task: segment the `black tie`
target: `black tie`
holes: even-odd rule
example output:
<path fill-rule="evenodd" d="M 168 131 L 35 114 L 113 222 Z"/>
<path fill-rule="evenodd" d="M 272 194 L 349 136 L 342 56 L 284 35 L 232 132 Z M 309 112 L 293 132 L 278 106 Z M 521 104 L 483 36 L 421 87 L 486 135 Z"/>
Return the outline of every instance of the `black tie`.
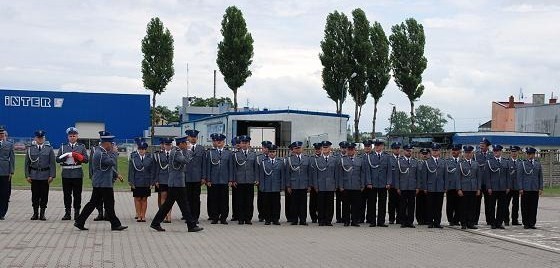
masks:
<path fill-rule="evenodd" d="M 407 161 L 408 164 L 410 164 L 410 158 L 408 158 Z"/>
<path fill-rule="evenodd" d="M 71 145 L 71 149 L 73 150 L 74 149 L 74 145 L 72 143 Z"/>
<path fill-rule="evenodd" d="M 244 156 L 247 157 L 247 151 L 244 151 Z"/>
<path fill-rule="evenodd" d="M 43 146 L 39 146 L 38 150 L 41 151 L 42 147 Z"/>
<path fill-rule="evenodd" d="M 434 160 L 437 167 L 438 164 L 438 161 L 436 157 Z"/>
<path fill-rule="evenodd" d="M 325 157 L 325 160 L 328 164 L 328 157 Z"/>
<path fill-rule="evenodd" d="M 274 165 L 274 159 L 272 159 L 271 162 L 272 165 Z"/>
<path fill-rule="evenodd" d="M 381 154 L 378 153 L 377 156 L 378 156 L 378 160 L 380 160 Z"/>
<path fill-rule="evenodd" d="M 166 159 L 169 160 L 169 152 L 166 152 Z"/>

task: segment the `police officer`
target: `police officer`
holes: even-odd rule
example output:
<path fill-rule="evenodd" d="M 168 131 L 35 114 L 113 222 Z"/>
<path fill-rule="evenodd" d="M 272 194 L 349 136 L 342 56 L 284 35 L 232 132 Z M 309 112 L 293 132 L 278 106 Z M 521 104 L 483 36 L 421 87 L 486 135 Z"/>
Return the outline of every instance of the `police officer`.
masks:
<path fill-rule="evenodd" d="M 512 183 L 512 186 L 507 196 L 507 204 L 508 210 L 506 210 L 505 225 L 508 226 L 509 224 L 510 213 L 509 209 L 509 205 L 511 202 L 511 224 L 515 226 L 516 225 L 521 225 L 518 220 L 519 214 L 519 193 L 517 173 L 517 168 L 521 161 L 518 157 L 518 155 L 521 150 L 520 146 L 510 146 L 511 157 L 509 162 L 510 166 L 510 179 Z"/>
<path fill-rule="evenodd" d="M 24 169 L 27 180 L 31 185 L 32 197 L 33 215 L 30 220 L 40 220 L 45 221 L 45 211 L 47 207 L 49 190 L 49 184 L 52 182 L 56 175 L 56 164 L 54 151 L 51 146 L 45 143 L 45 138 L 46 132 L 42 130 L 35 131 L 35 145 L 28 147 L 25 158 L 25 164 Z M 40 214 L 38 212 L 41 207 Z"/>
<path fill-rule="evenodd" d="M 400 216 L 401 224 L 401 228 L 416 228 L 413 224 L 414 220 L 415 202 L 415 196 L 419 193 L 420 183 L 418 179 L 419 175 L 419 167 L 422 163 L 412 157 L 413 145 L 403 145 L 404 155 L 399 158 L 397 165 L 398 174 L 395 180 L 395 187 L 400 197 L 401 202 L 400 205 L 401 211 Z"/>
<path fill-rule="evenodd" d="M 156 192 L 158 192 L 158 208 L 162 208 L 161 207 L 167 198 L 168 194 L 169 167 L 171 151 L 173 148 L 172 144 L 173 140 L 172 138 L 163 138 L 159 140 L 163 145 L 162 151 L 154 152 L 153 156 L 155 163 L 155 178 L 154 180 L 156 188 Z M 163 222 L 166 223 L 171 223 L 171 210 L 166 216 Z"/>
<path fill-rule="evenodd" d="M 76 218 L 79 214 L 81 206 L 81 199 L 83 180 L 83 173 L 82 164 L 88 162 L 87 150 L 83 144 L 77 142 L 78 138 L 78 130 L 74 127 L 69 127 L 66 131 L 68 142 L 67 144 L 61 144 L 61 146 L 57 153 L 56 162 L 60 163 L 62 171 L 61 172 L 64 199 L 65 213 L 61 220 L 71 220 L 72 196 L 74 199 L 73 205 L 74 207 L 74 218 Z"/>
<path fill-rule="evenodd" d="M 15 156 L 14 151 L 13 144 L 6 139 L 6 131 L 5 127 L 0 125 L 0 220 L 4 220 L 8 209 L 9 200 L 11 189 L 11 180 L 15 170 Z"/>
<path fill-rule="evenodd" d="M 332 143 L 329 141 L 321 141 L 322 149 L 322 153 L 320 156 L 316 156 L 312 162 L 314 172 L 312 173 L 313 185 L 314 189 L 317 191 L 318 217 L 319 226 L 332 226 L 332 222 L 334 211 L 334 193 L 337 188 L 337 178 L 336 180 L 337 164 L 338 160 L 331 152 L 331 147 Z"/>
<path fill-rule="evenodd" d="M 185 133 L 190 144 L 192 153 L 192 160 L 186 164 L 186 172 L 185 176 L 187 197 L 190 210 L 197 222 L 199 221 L 201 204 L 200 196 L 201 194 L 201 187 L 203 183 L 203 174 L 204 158 L 206 153 L 204 147 L 201 145 L 197 144 L 199 131 L 197 130 L 186 130 Z"/>
<path fill-rule="evenodd" d="M 291 195 L 291 211 L 294 217 L 290 225 L 297 225 L 299 219 L 299 225 L 308 225 L 306 221 L 307 219 L 307 193 L 310 189 L 310 186 L 312 182 L 310 179 L 311 175 L 311 160 L 308 156 L 303 154 L 302 151 L 303 142 L 299 141 L 291 143 L 292 151 L 292 155 L 286 158 L 286 185 L 288 193 Z"/>
<path fill-rule="evenodd" d="M 250 142 L 251 138 L 246 135 L 239 136 L 239 150 L 233 153 L 233 157 L 232 161 L 233 165 L 233 188 L 235 188 L 237 192 L 237 203 L 233 205 L 237 205 L 238 219 L 238 224 L 252 224 L 253 213 L 254 209 L 254 186 L 258 180 L 257 175 L 258 173 L 257 156 L 254 151 L 249 150 Z"/>
<path fill-rule="evenodd" d="M 368 196 L 367 211 L 367 219 L 370 224 L 370 227 L 389 227 L 385 223 L 387 204 L 387 191 L 392 183 L 392 173 L 390 155 L 384 152 L 384 141 L 379 139 L 373 140 L 374 148 L 374 152 L 371 154 L 364 154 L 364 160 L 367 168 L 369 168 L 367 180 L 367 188 L 372 190 Z M 377 204 L 377 217 L 375 216 L 376 208 L 376 202 Z"/>
<path fill-rule="evenodd" d="M 477 208 L 476 210 L 477 202 L 477 197 L 481 195 L 481 175 L 480 164 L 475 160 L 473 160 L 473 156 L 474 146 L 463 146 L 464 154 L 464 158 L 459 163 L 460 178 L 457 184 L 459 189 L 457 191 L 461 205 L 460 212 L 461 210 L 461 229 L 479 229 L 475 226 L 477 222 L 476 220 Z"/>
<path fill-rule="evenodd" d="M 398 175 L 397 162 L 400 155 L 401 145 L 399 142 L 392 142 L 391 147 L 392 153 L 390 157 L 391 163 L 391 168 L 392 174 L 391 176 L 392 180 L 391 187 L 388 191 L 388 205 L 389 223 L 392 224 L 397 223 L 395 224 L 400 224 L 400 217 L 399 219 L 400 211 L 400 201 L 399 196 L 395 187 L 395 179 Z"/>
<path fill-rule="evenodd" d="M 208 153 L 206 167 L 207 165 L 207 186 L 210 188 L 208 194 L 211 215 L 209 215 L 212 221 L 211 224 L 217 224 L 218 220 L 222 224 L 228 224 L 227 219 L 229 212 L 229 186 L 231 186 L 233 182 L 233 173 L 232 152 L 224 148 L 226 136 L 222 134 L 218 134 L 213 136 L 216 143 L 216 148 L 211 149 Z"/>
<path fill-rule="evenodd" d="M 99 203 L 103 202 L 107 217 L 111 224 L 111 230 L 116 231 L 121 231 L 129 227 L 122 225 L 115 213 L 114 207 L 115 201 L 114 197 L 113 184 L 116 176 L 122 183 L 123 179 L 118 173 L 116 169 L 118 153 L 117 152 L 117 146 L 113 143 L 114 137 L 110 132 L 104 131 L 100 133 L 101 146 L 95 152 L 91 160 L 91 165 L 93 165 L 93 173 L 92 184 L 93 188 L 90 200 L 84 207 L 81 213 L 75 220 L 74 226 L 81 230 L 88 230 L 84 225 L 87 219 Z"/>
<path fill-rule="evenodd" d="M 450 226 L 459 225 L 461 215 L 460 214 L 460 202 L 457 192 L 458 188 L 459 190 L 460 174 L 459 164 L 462 145 L 460 144 L 453 144 L 451 150 L 451 157 L 446 160 L 445 178 L 446 200 L 446 215 Z"/>
<path fill-rule="evenodd" d="M 489 175 L 486 182 L 487 191 L 490 198 L 489 216 L 493 224 L 490 228 L 495 229 L 504 229 L 503 224 L 505 220 L 507 208 L 507 195 L 511 187 L 510 168 L 509 160 L 505 158 L 502 158 L 502 153 L 503 147 L 500 145 L 494 145 L 493 148 L 494 157 L 488 159 L 487 166 Z"/>
<path fill-rule="evenodd" d="M 518 177 L 518 187 L 521 198 L 521 204 L 522 222 L 525 229 L 536 229 L 537 212 L 539 197 L 543 192 L 543 175 L 541 163 L 535 159 L 536 149 L 529 146 L 526 150 L 527 158 L 518 165 L 517 173 Z"/>
<path fill-rule="evenodd" d="M 168 197 L 159 209 L 149 227 L 158 231 L 166 231 L 161 227 L 161 223 L 169 212 L 174 203 L 177 202 L 188 228 L 188 232 L 197 232 L 204 229 L 198 226 L 197 225 L 196 220 L 190 210 L 186 193 L 185 182 L 185 172 L 186 164 L 192 160 L 192 155 L 191 146 L 186 137 L 180 137 L 175 139 L 176 143 L 179 147 L 175 147 L 170 151 L 169 166 Z"/>
<path fill-rule="evenodd" d="M 309 193 L 309 214 L 312 221 L 312 223 L 317 223 L 318 219 L 318 206 L 317 195 L 318 191 L 315 189 L 313 185 L 312 184 Z M 316 170 L 313 159 L 317 157 L 321 157 L 322 155 L 322 142 L 312 144 L 315 151 L 314 155 L 310 158 L 312 159 L 311 164 L 311 174 L 312 174 L 310 179 L 312 182 L 313 178 L 313 174 L 315 174 Z"/>
<path fill-rule="evenodd" d="M 419 225 L 424 225 L 428 224 L 427 196 L 427 194 L 423 191 L 419 191 L 416 196 L 416 219 Z M 420 156 L 418 168 L 419 176 L 424 177 L 427 172 L 425 162 L 430 156 L 431 152 L 429 148 L 421 148 L 419 152 L 420 152 Z M 424 181 L 419 179 L 419 185 L 421 189 L 425 186 L 421 185 Z"/>
<path fill-rule="evenodd" d="M 445 190 L 445 174 L 446 162 L 440 158 L 440 153 L 441 145 L 435 143 L 432 144 L 431 157 L 424 161 L 425 171 L 422 184 L 424 192 L 427 194 L 427 216 L 428 228 L 442 228 L 441 223 L 443 201 Z"/>
<path fill-rule="evenodd" d="M 238 189 L 232 185 L 231 190 L 232 206 L 231 211 L 232 209 L 232 216 L 231 221 L 238 221 L 238 205 L 239 207 L 238 200 Z M 240 136 L 236 136 L 231 139 L 232 150 L 232 154 L 240 150 Z"/>
<path fill-rule="evenodd" d="M 339 188 L 335 191 L 336 202 L 335 200 L 336 223 L 341 223 L 343 222 L 342 217 L 342 202 L 343 196 L 342 198 L 341 192 Z M 346 141 L 341 141 L 339 144 L 339 148 L 340 150 L 334 155 L 340 158 L 341 157 L 346 155 L 347 147 L 350 144 Z"/>
<path fill-rule="evenodd" d="M 491 198 L 488 193 L 487 188 L 485 183 L 488 181 L 489 174 L 487 164 L 489 159 L 493 157 L 492 153 L 488 150 L 491 143 L 488 139 L 484 138 L 479 143 L 480 150 L 475 153 L 474 158 L 478 162 L 480 171 L 481 187 L 481 192 L 482 194 L 476 197 L 477 203 L 476 207 L 477 211 L 475 217 L 476 221 L 474 222 L 478 225 L 480 214 L 481 201 L 484 195 L 484 207 L 486 223 L 488 225 L 494 225 L 490 216 L 491 215 L 490 210 Z"/>
<path fill-rule="evenodd" d="M 256 155 L 256 159 L 257 169 L 258 169 L 262 168 L 260 166 L 263 160 L 266 160 L 268 156 L 268 149 L 271 144 L 272 146 L 272 142 L 268 141 L 262 141 L 261 144 L 261 152 Z M 263 222 L 265 219 L 264 220 L 263 207 L 263 195 L 260 189 L 260 187 L 256 187 L 258 188 L 257 201 L 257 206 L 258 218 L 259 222 Z"/>
<path fill-rule="evenodd" d="M 93 219 L 95 221 L 103 221 L 105 220 L 103 208 L 103 202 L 99 202 L 97 207 L 96 208 L 98 211 L 98 216 Z M 95 152 L 97 150 L 101 147 L 101 142 L 99 141 L 97 145 L 93 145 L 90 149 L 90 151 L 88 159 L 92 159 Z M 93 177 L 93 173 L 94 165 L 90 164 L 88 169 L 89 173 L 89 177 L 91 181 Z M 99 135 L 103 135 L 106 131 L 99 131 Z"/>
<path fill-rule="evenodd" d="M 342 156 L 338 165 L 337 185 L 338 185 L 343 199 L 342 204 L 342 210 L 344 226 L 348 226 L 350 225 L 358 227 L 360 226 L 358 222 L 361 209 L 361 192 L 363 191 L 369 175 L 369 168 L 365 166 L 364 162 L 356 154 L 356 143 L 349 143 L 346 147 L 346 155 Z"/>
<path fill-rule="evenodd" d="M 281 208 L 281 200 L 280 193 L 285 187 L 285 173 L 286 169 L 284 165 L 284 160 L 275 156 L 278 148 L 278 146 L 271 144 L 267 144 L 267 157 L 262 159 L 260 165 L 258 165 L 259 172 L 258 179 L 258 186 L 261 193 L 262 191 L 262 213 L 265 221 L 265 225 L 280 225 L 279 221 Z"/>
<path fill-rule="evenodd" d="M 137 151 L 131 153 L 129 161 L 128 182 L 132 189 L 135 207 L 137 222 L 146 222 L 147 199 L 151 194 L 151 187 L 155 182 L 156 164 L 151 154 L 147 152 L 148 144 L 141 139 L 137 145 L 138 147 Z"/>

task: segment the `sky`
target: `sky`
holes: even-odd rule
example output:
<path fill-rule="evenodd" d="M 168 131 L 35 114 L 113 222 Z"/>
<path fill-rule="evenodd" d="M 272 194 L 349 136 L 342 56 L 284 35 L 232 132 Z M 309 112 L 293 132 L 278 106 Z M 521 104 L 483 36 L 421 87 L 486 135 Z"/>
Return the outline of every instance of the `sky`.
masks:
<path fill-rule="evenodd" d="M 560 54 L 557 49 L 560 43 L 560 2 L 552 0 L 384 1 L 284 0 L 250 1 L 158 0 L 126 0 L 40 1 L 1 1 L 0 10 L 0 88 L 11 89 L 149 94 L 143 87 L 140 63 L 142 59 L 141 40 L 146 35 L 146 25 L 152 17 L 159 17 L 175 39 L 175 75 L 164 93 L 158 97 L 158 104 L 173 107 L 180 104 L 188 89 L 189 96 L 211 97 L 213 93 L 213 70 L 218 70 L 217 96 L 233 97 L 233 93 L 224 82 L 216 63 L 217 45 L 221 38 L 221 21 L 226 8 L 232 4 L 241 9 L 254 40 L 253 74 L 238 92 L 239 106 L 275 109 L 294 109 L 314 111 L 335 112 L 335 103 L 327 97 L 322 87 L 321 72 L 322 66 L 318 57 L 327 14 L 337 10 L 351 17 L 352 9 L 359 8 L 364 10 L 370 22 L 379 21 L 389 37 L 392 26 L 412 16 L 424 26 L 426 38 L 425 55 L 429 63 L 423 75 L 425 91 L 415 105 L 430 105 L 453 117 L 445 127 L 447 131 L 476 131 L 478 126 L 491 119 L 491 101 L 506 101 L 511 94 L 518 100 L 521 90 L 527 102 L 531 102 L 531 95 L 535 93 L 558 96 L 560 80 Z M 378 106 L 377 132 L 388 127 L 393 104 L 400 111 L 410 111 L 410 105 L 406 97 L 391 79 Z M 370 96 L 363 108 L 359 130 L 367 132 L 372 130 L 373 100 Z M 349 98 L 342 111 L 350 116 L 353 125 L 354 103 Z"/>

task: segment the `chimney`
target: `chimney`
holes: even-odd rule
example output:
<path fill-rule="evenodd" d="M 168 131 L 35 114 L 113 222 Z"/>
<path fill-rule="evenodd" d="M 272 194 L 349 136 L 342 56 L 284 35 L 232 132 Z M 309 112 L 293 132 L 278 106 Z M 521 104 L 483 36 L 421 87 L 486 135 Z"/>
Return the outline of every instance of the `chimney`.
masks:
<path fill-rule="evenodd" d="M 549 100 L 549 104 L 556 104 L 557 103 L 557 99 L 556 98 L 552 98 L 550 99 Z"/>
<path fill-rule="evenodd" d="M 509 99 L 508 108 L 514 108 L 514 96 L 510 96 Z"/>
<path fill-rule="evenodd" d="M 545 96 L 544 94 L 533 94 L 533 104 L 536 105 L 540 105 L 544 104 Z"/>

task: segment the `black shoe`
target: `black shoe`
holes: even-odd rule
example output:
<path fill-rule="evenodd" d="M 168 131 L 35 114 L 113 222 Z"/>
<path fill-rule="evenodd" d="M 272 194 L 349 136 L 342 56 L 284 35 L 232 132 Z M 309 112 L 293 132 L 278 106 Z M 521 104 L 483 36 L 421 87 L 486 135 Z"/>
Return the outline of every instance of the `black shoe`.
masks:
<path fill-rule="evenodd" d="M 37 213 L 34 213 L 30 219 L 31 220 L 38 220 L 38 218 L 39 218 Z"/>
<path fill-rule="evenodd" d="M 45 214 L 45 208 L 41 208 L 39 218 L 39 220 L 44 221 L 46 221 Z"/>
<path fill-rule="evenodd" d="M 243 225 L 244 223 L 244 221 L 239 220 L 238 223 L 239 225 Z"/>
<path fill-rule="evenodd" d="M 496 229 L 497 227 L 493 225 L 492 224 L 491 229 Z"/>
<path fill-rule="evenodd" d="M 74 225 L 74 226 L 80 230 L 85 231 L 83 230 L 88 230 L 88 228 L 85 228 L 83 224 L 79 224 L 75 222 Z"/>
<path fill-rule="evenodd" d="M 323 225 L 328 226 L 333 226 L 333 224 L 329 222 L 330 223 L 326 223 Z"/>
<path fill-rule="evenodd" d="M 406 228 L 408 226 L 404 224 L 400 224 L 402 225 L 399 227 L 404 228 Z"/>
<path fill-rule="evenodd" d="M 272 225 L 281 225 L 280 222 L 276 221 L 272 223 L 274 224 Z"/>
<path fill-rule="evenodd" d="M 113 231 L 120 231 L 124 230 L 128 228 L 128 226 L 126 226 L 120 225 L 122 226 L 118 226 L 110 229 Z"/>
<path fill-rule="evenodd" d="M 463 230 L 467 229 L 467 226 L 461 226 L 462 231 Z"/>
<path fill-rule="evenodd" d="M 371 223 L 370 225 L 369 223 L 369 227 L 376 227 L 376 224 L 375 223 Z"/>
<path fill-rule="evenodd" d="M 384 224 L 377 224 L 377 227 L 388 227 L 388 225 Z"/>
<path fill-rule="evenodd" d="M 433 224 L 429 224 L 428 227 L 429 228 L 434 228 L 434 225 Z"/>
<path fill-rule="evenodd" d="M 529 226 L 525 226 L 522 228 L 526 229 L 530 229 L 530 227 Z"/>
<path fill-rule="evenodd" d="M 318 226 L 326 226 L 326 224 L 324 223 L 319 223 Z"/>
<path fill-rule="evenodd" d="M 356 223 L 351 223 L 351 226 L 358 227 L 360 227 L 360 224 Z"/>
<path fill-rule="evenodd" d="M 270 225 L 272 223 L 268 221 L 267 222 L 266 220 L 265 225 Z"/>
<path fill-rule="evenodd" d="M 443 229 L 443 228 L 444 227 L 439 224 L 435 225 L 434 224 L 434 228 Z"/>
<path fill-rule="evenodd" d="M 259 219 L 259 222 L 264 222 L 266 220 L 262 219 Z"/>
<path fill-rule="evenodd" d="M 159 232 L 163 232 L 166 230 L 160 226 L 162 225 L 150 225 L 150 229 L 151 228 Z"/>
<path fill-rule="evenodd" d="M 479 228 L 473 225 L 470 226 L 467 226 L 468 229 L 473 229 L 474 230 Z"/>
<path fill-rule="evenodd" d="M 188 231 L 189 232 L 198 232 L 203 230 L 203 228 L 198 226 L 194 226 L 196 227 L 189 228 Z"/>
<path fill-rule="evenodd" d="M 495 227 L 498 229 L 504 229 L 506 228 L 502 225 L 500 225 Z"/>
<path fill-rule="evenodd" d="M 66 220 L 71 220 L 70 212 L 71 211 L 67 210 L 61 220 L 65 221 Z"/>
<path fill-rule="evenodd" d="M 135 216 L 134 219 L 137 220 L 138 218 L 138 216 Z M 183 220 L 183 218 L 180 219 Z"/>
<path fill-rule="evenodd" d="M 534 226 L 529 226 L 529 229 L 538 229 Z"/>
<path fill-rule="evenodd" d="M 5 220 L 5 218 L 4 217 L 0 217 L 0 220 Z"/>
<path fill-rule="evenodd" d="M 291 222 L 290 225 L 297 225 L 299 223 L 295 222 Z"/>
<path fill-rule="evenodd" d="M 227 225 L 228 225 L 228 222 L 226 220 L 222 220 L 221 219 L 220 224 Z"/>
<path fill-rule="evenodd" d="M 171 223 L 171 220 L 163 220 L 163 223 Z M 107 220 L 106 217 L 105 220 Z"/>
<path fill-rule="evenodd" d="M 79 209 L 75 209 L 74 215 L 74 219 L 77 219 L 80 214 L 80 213 Z"/>
<path fill-rule="evenodd" d="M 406 226 L 409 228 L 417 228 L 412 224 L 410 224 Z"/>
<path fill-rule="evenodd" d="M 100 214 L 95 218 L 94 217 L 93 221 L 103 221 L 104 219 L 103 215 L 101 214 Z"/>
<path fill-rule="evenodd" d="M 350 226 L 350 223 L 344 223 L 345 228 L 346 227 Z"/>
<path fill-rule="evenodd" d="M 245 221 L 244 223 L 247 225 L 252 225 L 252 222 L 250 221 Z"/>
<path fill-rule="evenodd" d="M 181 220 L 186 220 L 185 217 L 181 217 L 180 221 Z"/>
<path fill-rule="evenodd" d="M 522 225 L 518 222 L 512 222 L 512 225 L 515 226 L 519 226 Z"/>
<path fill-rule="evenodd" d="M 300 222 L 299 225 L 306 226 L 307 226 L 309 225 L 305 222 Z"/>
<path fill-rule="evenodd" d="M 392 221 L 389 221 L 389 224 L 394 224 L 396 222 Z"/>
<path fill-rule="evenodd" d="M 211 224 L 217 224 L 218 222 L 218 220 L 213 220 L 212 219 Z"/>

